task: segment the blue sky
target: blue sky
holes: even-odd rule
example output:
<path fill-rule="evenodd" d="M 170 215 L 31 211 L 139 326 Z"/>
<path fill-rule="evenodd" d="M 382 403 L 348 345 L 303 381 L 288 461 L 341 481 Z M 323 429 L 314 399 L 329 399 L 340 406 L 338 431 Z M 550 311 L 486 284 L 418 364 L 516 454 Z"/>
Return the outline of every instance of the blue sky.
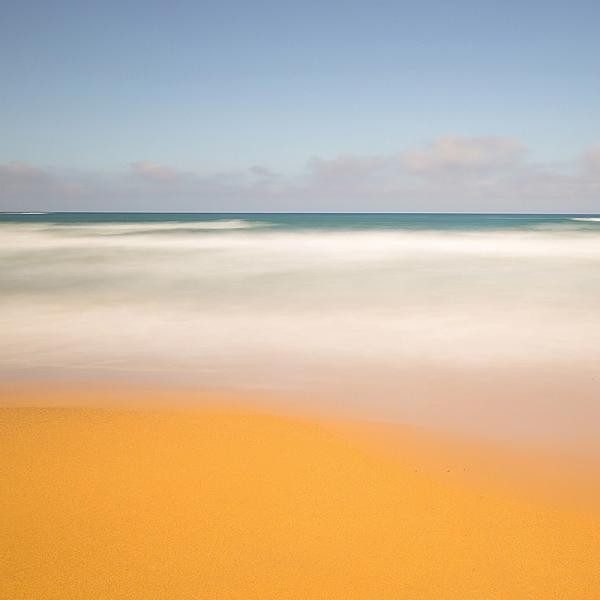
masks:
<path fill-rule="evenodd" d="M 311 177 L 315 160 L 336 161 L 349 156 L 361 161 L 373 156 L 385 161 L 433 148 L 439 139 L 461 139 L 467 145 L 491 139 L 519 141 L 523 148 L 519 160 L 538 173 L 545 168 L 558 175 L 588 166 L 600 140 L 600 5 L 596 2 L 340 2 L 64 2 L 5 2 L 0 30 L 0 74 L 3 84 L 0 99 L 0 164 L 12 192 L 0 196 L 6 207 L 33 202 L 32 192 L 14 192 L 14 174 L 33 169 L 56 182 L 87 188 L 79 202 L 97 204 L 100 191 L 117 203 L 133 193 L 123 179 L 137 172 L 133 164 L 155 165 L 188 178 L 185 194 L 205 209 L 199 189 L 189 185 L 190 177 L 226 179 L 232 195 L 241 185 L 240 208 L 247 200 L 256 209 L 260 203 L 241 182 L 255 165 L 288 179 L 279 186 L 282 201 L 295 206 L 310 192 L 326 201 L 332 190 L 311 187 L 300 195 L 301 178 Z M 402 206 L 432 195 L 415 193 L 408 183 L 397 199 Z M 573 193 L 587 198 L 580 207 L 594 208 L 597 188 L 588 186 Z M 498 195 L 514 193 L 526 203 L 528 195 L 513 188 L 499 188 Z M 152 208 L 160 201 L 160 190 L 146 197 Z M 375 197 L 379 188 L 371 186 L 366 196 Z M 454 191 L 460 209 L 461 188 Z"/>

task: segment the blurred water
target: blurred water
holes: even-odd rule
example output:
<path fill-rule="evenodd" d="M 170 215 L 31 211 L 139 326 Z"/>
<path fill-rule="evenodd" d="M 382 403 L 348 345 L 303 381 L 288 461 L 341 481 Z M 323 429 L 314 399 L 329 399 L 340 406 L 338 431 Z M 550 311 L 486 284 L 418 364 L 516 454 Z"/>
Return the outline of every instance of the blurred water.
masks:
<path fill-rule="evenodd" d="M 578 393 L 589 406 L 597 390 L 594 375 L 600 363 L 600 222 L 592 215 L 280 215 L 52 214 L 48 215 L 0 215 L 0 256 L 1 324 L 0 375 L 6 380 L 20 378 L 167 380 L 206 386 L 344 392 L 358 388 L 370 406 L 391 407 L 402 417 L 402 403 L 394 404 L 399 386 L 414 386 L 429 373 L 450 373 L 453 378 L 476 372 L 536 374 L 566 373 L 581 385 L 564 402 L 577 402 Z M 440 390 L 452 385 L 444 375 Z"/>

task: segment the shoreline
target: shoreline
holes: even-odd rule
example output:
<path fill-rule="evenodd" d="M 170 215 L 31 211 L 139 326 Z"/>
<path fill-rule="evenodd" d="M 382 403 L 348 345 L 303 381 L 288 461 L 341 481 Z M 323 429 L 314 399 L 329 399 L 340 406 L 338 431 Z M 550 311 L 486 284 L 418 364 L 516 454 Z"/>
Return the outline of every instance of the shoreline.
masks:
<path fill-rule="evenodd" d="M 526 498 L 532 494 L 535 501 L 600 515 L 600 448 L 585 446 L 577 447 L 565 440 L 553 445 L 538 439 L 502 438 L 433 425 L 393 422 L 380 418 L 371 419 L 363 415 L 348 415 L 331 408 L 316 410 L 314 405 L 300 406 L 298 395 L 290 397 L 280 392 L 246 391 L 235 389 L 204 389 L 192 386 L 123 384 L 104 381 L 85 386 L 80 382 L 46 385 L 17 383 L 0 385 L 0 412 L 9 409 L 50 409 L 132 414 L 178 415 L 182 418 L 206 414 L 223 414 L 271 418 L 317 426 L 395 461 L 405 461 L 408 456 L 418 467 L 455 483 L 477 487 L 493 487 L 497 492 Z"/>

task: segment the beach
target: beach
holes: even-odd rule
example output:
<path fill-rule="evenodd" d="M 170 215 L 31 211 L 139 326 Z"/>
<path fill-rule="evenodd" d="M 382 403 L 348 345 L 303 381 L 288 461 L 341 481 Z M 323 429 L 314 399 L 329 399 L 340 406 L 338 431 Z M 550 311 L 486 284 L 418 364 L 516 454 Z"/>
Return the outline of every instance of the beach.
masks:
<path fill-rule="evenodd" d="M 0 356 L 0 593 L 1 599 L 303 599 L 594 600 L 600 596 L 600 384 L 599 241 L 597 217 L 558 215 L 486 215 L 70 214 L 3 215 L 0 219 L 0 269 L 2 344 Z"/>
<path fill-rule="evenodd" d="M 600 589 L 600 524 L 598 471 L 590 466 L 573 476 L 567 459 L 549 475 L 545 455 L 499 448 L 405 428 L 384 432 L 373 425 L 273 414 L 254 408 L 250 400 L 170 391 L 171 409 L 144 397 L 148 391 L 122 390 L 123 406 L 102 407 L 103 390 L 56 390 L 50 396 L 42 389 L 19 390 L 4 390 L 0 412 L 2 548 L 1 597 L 12 600 L 30 598 L 408 598 L 556 598 L 595 599 Z M 572 495 L 563 494 L 566 483 Z M 111 403 L 119 396 L 113 389 Z"/>
<path fill-rule="evenodd" d="M 0 200 L 0 600 L 600 600 L 600 79 L 598 75 L 600 2 L 242 2 L 57 2 L 4 2 L 1 21 Z"/>

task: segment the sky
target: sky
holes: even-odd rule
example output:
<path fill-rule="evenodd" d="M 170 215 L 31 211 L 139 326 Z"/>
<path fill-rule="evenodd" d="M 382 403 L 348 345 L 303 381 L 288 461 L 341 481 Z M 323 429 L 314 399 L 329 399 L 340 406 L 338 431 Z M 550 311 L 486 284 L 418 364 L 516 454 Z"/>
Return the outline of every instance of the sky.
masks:
<path fill-rule="evenodd" d="M 391 2 L 254 0 L 250 1 L 96 1 L 9 1 L 3 4 L 0 34 L 0 210 L 320 210 L 600 212 L 600 4 L 596 1 L 454 1 Z"/>

